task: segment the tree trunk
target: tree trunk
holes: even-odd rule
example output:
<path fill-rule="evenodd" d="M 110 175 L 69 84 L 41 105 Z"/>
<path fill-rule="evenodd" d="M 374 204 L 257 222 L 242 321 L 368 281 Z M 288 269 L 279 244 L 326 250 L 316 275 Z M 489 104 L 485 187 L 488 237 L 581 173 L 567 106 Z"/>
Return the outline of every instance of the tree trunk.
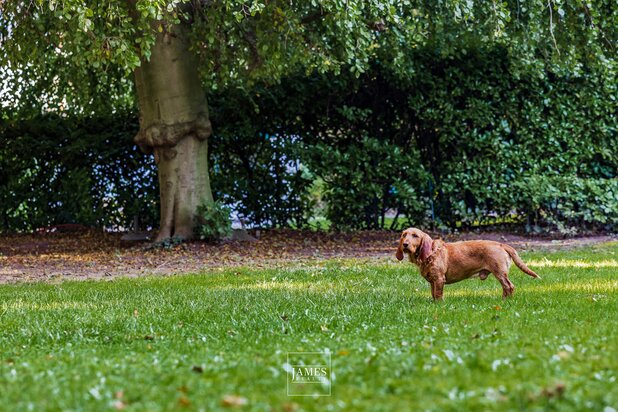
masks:
<path fill-rule="evenodd" d="M 205 93 L 201 86 L 196 62 L 188 47 L 186 28 L 183 24 L 171 27 L 168 31 L 159 34 L 151 50 L 151 57 L 149 61 L 142 61 L 141 66 L 135 70 L 135 79 L 140 115 L 140 129 L 134 141 L 147 153 L 153 153 L 157 165 L 160 189 L 160 230 L 155 241 L 160 241 L 173 236 L 187 239 L 192 237 L 195 223 L 195 215 L 198 205 L 213 199 L 210 186 L 208 170 L 208 140 L 211 130 Z"/>

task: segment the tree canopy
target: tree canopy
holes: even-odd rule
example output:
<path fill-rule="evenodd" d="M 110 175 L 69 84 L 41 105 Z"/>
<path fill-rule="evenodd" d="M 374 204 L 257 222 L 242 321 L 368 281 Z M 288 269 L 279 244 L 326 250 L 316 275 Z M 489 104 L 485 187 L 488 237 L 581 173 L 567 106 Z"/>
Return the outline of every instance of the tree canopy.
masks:
<path fill-rule="evenodd" d="M 26 1 L 12 0 L 0 4 L 0 75 L 4 88 L 3 104 L 12 108 L 62 110 L 78 114 L 90 114 L 102 107 L 134 105 L 131 74 L 143 59 L 148 59 L 157 34 L 184 20 L 190 23 L 191 48 L 197 57 L 201 79 L 206 87 L 215 89 L 231 85 L 241 87 L 257 79 L 276 82 L 284 75 L 300 70 L 322 72 L 348 70 L 358 75 L 366 69 L 370 61 L 376 61 L 397 71 L 405 71 L 411 68 L 409 51 L 422 46 L 432 46 L 443 56 L 465 56 L 469 48 L 485 43 L 500 43 L 518 57 L 516 70 L 532 70 L 547 63 L 567 68 L 576 74 L 583 65 L 601 65 L 607 73 L 615 74 L 615 62 L 609 58 L 615 54 L 618 35 L 618 8 L 613 0 L 576 1 L 572 0 L 543 2 L 448 0 L 432 2 L 404 0 L 318 0 L 304 1 L 262 0 L 243 1 L 239 0 L 139 0 L 127 1 L 42 0 Z"/>

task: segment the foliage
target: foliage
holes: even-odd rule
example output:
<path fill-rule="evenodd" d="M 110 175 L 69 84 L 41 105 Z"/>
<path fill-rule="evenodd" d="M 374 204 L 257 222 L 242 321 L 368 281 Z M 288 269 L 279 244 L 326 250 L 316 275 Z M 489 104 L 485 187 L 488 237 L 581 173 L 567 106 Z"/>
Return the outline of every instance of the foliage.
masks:
<path fill-rule="evenodd" d="M 301 80 L 290 84 L 273 87 L 261 84 L 251 89 L 227 89 L 212 93 L 209 97 L 214 133 L 209 141 L 212 184 L 215 197 L 232 206 L 236 217 L 247 226 L 278 227 L 292 226 L 305 227 L 312 205 L 306 193 L 307 186 L 311 184 L 311 178 L 302 167 L 300 142 L 294 131 L 298 123 L 298 114 L 302 112 L 306 97 L 297 88 L 306 86 Z"/>
<path fill-rule="evenodd" d="M 575 228 L 615 229 L 618 224 L 618 131 L 616 75 L 585 66 L 577 73 L 547 70 L 540 74 L 515 72 L 513 59 L 504 48 L 468 50 L 467 56 L 442 58 L 436 50 L 414 50 L 407 76 L 376 63 L 365 75 L 298 75 L 285 78 L 281 84 L 257 83 L 251 88 L 233 88 L 212 92 L 209 97 L 214 134 L 210 139 L 211 175 L 215 197 L 232 208 L 234 214 L 247 226 L 272 227 L 306 227 L 309 221 L 325 214 L 334 229 L 395 228 L 402 224 L 451 228 L 507 222 L 518 224 L 532 231 L 559 230 L 569 234 Z M 93 225 L 129 227 L 136 214 L 145 226 L 156 224 L 156 180 L 151 159 L 142 170 L 143 156 L 132 152 L 136 118 L 119 114 L 103 119 L 84 121 L 47 116 L 28 122 L 5 121 L 0 129 L 2 176 L 0 209 L 4 230 L 29 230 L 54 223 L 77 222 Z M 110 142 L 125 142 L 115 147 Z"/>
<path fill-rule="evenodd" d="M 6 384 L 0 394 L 2 404 L 13 410 L 35 409 L 72 410 L 173 410 L 191 407 L 223 411 L 222 399 L 231 394 L 245 399 L 250 410 L 423 410 L 429 405 L 438 410 L 607 410 L 618 403 L 615 378 L 618 367 L 618 329 L 607 325 L 618 316 L 618 292 L 615 274 L 618 263 L 618 245 L 549 253 L 522 254 L 525 261 L 544 278 L 538 282 L 514 270 L 511 278 L 517 289 L 512 300 L 502 301 L 499 284 L 492 278 L 485 281 L 471 280 L 447 286 L 444 304 L 432 304 L 428 284 L 409 263 L 369 263 L 352 259 L 324 261 L 309 265 L 261 269 L 238 268 L 204 272 L 196 275 L 32 284 L 0 285 L 3 332 L 0 336 L 0 377 Z M 296 397 L 292 402 L 286 394 L 286 354 L 298 351 L 329 351 L 335 376 L 331 397 Z"/>
<path fill-rule="evenodd" d="M 616 228 L 618 221 L 616 214 L 618 207 L 618 178 L 604 179 L 582 178 L 570 176 L 557 176 L 553 177 L 539 176 L 534 176 L 522 181 L 517 182 L 515 187 L 520 193 L 521 209 L 535 211 L 530 220 L 531 223 L 546 222 L 563 233 L 575 233 L 582 227 L 589 227 L 593 225 L 609 228 Z M 532 229 L 539 230 L 538 226 Z"/>
<path fill-rule="evenodd" d="M 420 92 L 410 97 L 410 106 L 417 119 L 418 139 L 426 164 L 431 165 L 436 188 L 436 213 L 440 221 L 451 226 L 460 220 L 464 225 L 492 216 L 522 215 L 538 224 L 565 221 L 566 215 L 557 213 L 557 204 L 567 202 L 560 207 L 569 208 L 569 202 L 575 211 L 581 208 L 580 219 L 572 219 L 570 223 L 585 226 L 598 207 L 592 195 L 586 203 L 578 192 L 578 186 L 585 185 L 615 187 L 617 177 L 618 159 L 614 154 L 618 148 L 618 121 L 612 114 L 617 110 L 615 72 L 607 76 L 589 68 L 577 75 L 547 71 L 542 78 L 533 75 L 525 76 L 511 74 L 510 60 L 498 50 L 446 63 L 435 59 L 418 60 L 424 70 L 411 83 L 411 88 Z M 561 176 L 563 194 L 550 193 L 538 182 L 555 180 Z M 609 212 L 606 219 L 595 219 L 594 223 L 616 225 L 618 214 Z M 610 211 L 615 210 L 616 198 L 610 195 L 599 198 Z M 529 197 L 540 199 L 537 203 L 528 201 Z M 494 65 L 483 64 L 490 58 Z M 546 216 L 538 216 L 542 209 Z"/>
<path fill-rule="evenodd" d="M 54 224 L 79 223 L 90 226 L 113 228 L 131 228 L 136 223 L 144 228 L 155 225 L 158 219 L 157 198 L 158 189 L 154 161 L 138 151 L 131 140 L 137 131 L 136 117 L 130 114 L 117 114 L 109 117 L 95 117 L 81 120 L 50 115 L 38 117 L 30 121 L 5 121 L 0 123 L 0 231 L 30 231 Z"/>
<path fill-rule="evenodd" d="M 216 201 L 207 203 L 198 206 L 196 218 L 197 221 L 196 232 L 199 238 L 211 242 L 221 240 L 221 239 L 231 235 L 232 231 L 230 216 L 230 209 L 225 206 L 221 201 Z"/>
<path fill-rule="evenodd" d="M 307 191 L 313 181 L 325 181 L 326 212 L 336 228 L 385 227 L 389 211 L 414 223 L 453 227 L 509 218 L 535 226 L 568 229 L 572 225 L 614 228 L 618 219 L 615 204 L 616 154 L 616 49 L 618 13 L 614 0 L 521 2 L 331 0 L 306 2 L 221 0 L 215 2 L 155 0 L 97 2 L 77 0 L 0 2 L 0 85 L 3 122 L 26 121 L 35 126 L 42 112 L 67 115 L 67 136 L 21 135 L 2 149 L 2 216 L 4 229 L 31 229 L 53 222 L 77 221 L 100 226 L 128 226 L 132 216 L 139 216 L 147 226 L 156 221 L 152 207 L 156 187 L 151 159 L 139 167 L 128 132 L 114 140 L 83 141 L 77 128 L 94 118 L 111 118 L 134 109 L 132 71 L 148 58 L 156 36 L 183 22 L 190 23 L 192 46 L 203 82 L 209 90 L 215 134 L 212 139 L 213 189 L 247 224 L 304 227 L 312 216 L 312 201 Z M 131 201 L 125 196 L 131 184 L 137 188 Z M 12 139 L 13 132 L 4 127 L 1 138 Z M 550 199 L 544 191 L 546 187 L 558 188 Z M 600 192 L 603 205 L 589 201 Z M 112 169 L 129 175 L 112 177 Z M 55 128 L 41 120 L 42 129 Z M 33 152 L 35 159 L 19 158 Z M 585 187 L 585 200 L 578 188 Z"/>
<path fill-rule="evenodd" d="M 605 73 L 586 66 L 578 75 L 547 70 L 542 75 L 514 73 L 512 57 L 503 48 L 470 50 L 467 57 L 443 59 L 432 50 L 417 50 L 408 76 L 404 77 L 378 65 L 357 81 L 327 78 L 316 89 L 330 88 L 322 97 L 310 96 L 311 105 L 304 118 L 306 144 L 314 153 L 305 161 L 327 184 L 326 192 L 337 197 L 329 215 L 335 226 L 357 225 L 371 208 L 381 217 L 388 210 L 398 216 L 406 216 L 409 224 L 455 227 L 506 221 L 527 222 L 532 227 L 552 230 L 574 226 L 613 229 L 618 223 L 617 193 L 618 149 L 618 105 L 615 72 Z M 362 227 L 384 227 L 383 218 L 365 219 Z"/>
<path fill-rule="evenodd" d="M 362 74 L 376 58 L 397 73 L 407 73 L 412 62 L 407 51 L 425 47 L 438 51 L 441 57 L 455 56 L 463 59 L 469 50 L 485 45 L 503 45 L 517 60 L 518 70 L 543 72 L 545 60 L 556 66 L 576 70 L 583 64 L 593 64 L 603 70 L 616 70 L 612 60 L 618 35 L 618 13 L 613 0 L 527 2 L 490 2 L 450 0 L 434 2 L 387 0 L 338 0 L 304 1 L 222 0 L 218 1 L 144 0 L 98 2 L 78 0 L 17 0 L 0 3 L 0 86 L 7 89 L 8 104 L 24 111 L 47 109 L 89 115 L 113 106 L 126 108 L 131 106 L 132 95 L 131 72 L 143 61 L 148 59 L 157 34 L 168 32 L 171 26 L 184 22 L 190 23 L 192 44 L 204 83 L 211 89 L 250 85 L 253 81 L 265 80 L 272 85 L 284 76 L 300 71 Z"/>
<path fill-rule="evenodd" d="M 348 145 L 342 149 L 332 147 L 321 143 L 310 149 L 310 155 L 315 156 L 310 163 L 315 174 L 321 177 L 325 184 L 324 202 L 327 206 L 326 217 L 333 223 L 333 228 L 338 230 L 392 228 L 396 226 L 396 220 L 389 226 L 385 224 L 385 216 L 388 210 L 405 210 L 409 220 L 426 221 L 427 188 L 423 186 L 423 182 L 427 182 L 429 177 L 422 167 L 411 169 L 409 164 L 420 164 L 420 155 L 414 148 L 401 148 L 389 142 L 385 142 L 364 136 L 358 143 Z"/>

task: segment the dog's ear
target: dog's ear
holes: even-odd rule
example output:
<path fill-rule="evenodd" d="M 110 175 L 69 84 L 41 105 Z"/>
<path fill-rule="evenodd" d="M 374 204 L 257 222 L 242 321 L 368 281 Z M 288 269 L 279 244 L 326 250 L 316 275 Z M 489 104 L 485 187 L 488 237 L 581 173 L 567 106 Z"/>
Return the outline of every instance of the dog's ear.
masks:
<path fill-rule="evenodd" d="M 396 257 L 399 261 L 403 260 L 404 256 L 403 249 L 403 235 L 400 239 L 398 248 L 396 253 Z"/>
<path fill-rule="evenodd" d="M 419 247 L 420 249 L 419 258 L 421 261 L 426 259 L 430 256 L 432 249 L 433 244 L 433 240 L 428 235 L 424 234 L 422 237 L 421 245 Z"/>

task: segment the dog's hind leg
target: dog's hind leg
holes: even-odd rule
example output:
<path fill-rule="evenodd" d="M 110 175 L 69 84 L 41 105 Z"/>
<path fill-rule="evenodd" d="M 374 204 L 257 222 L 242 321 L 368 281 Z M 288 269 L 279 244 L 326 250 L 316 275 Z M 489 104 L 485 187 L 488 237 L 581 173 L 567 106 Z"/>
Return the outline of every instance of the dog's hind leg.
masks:
<path fill-rule="evenodd" d="M 513 295 L 515 288 L 515 287 L 512 283 L 508 278 L 508 274 L 505 272 L 494 272 L 494 276 L 497 278 L 501 285 L 503 289 L 503 298 L 506 298 Z"/>

